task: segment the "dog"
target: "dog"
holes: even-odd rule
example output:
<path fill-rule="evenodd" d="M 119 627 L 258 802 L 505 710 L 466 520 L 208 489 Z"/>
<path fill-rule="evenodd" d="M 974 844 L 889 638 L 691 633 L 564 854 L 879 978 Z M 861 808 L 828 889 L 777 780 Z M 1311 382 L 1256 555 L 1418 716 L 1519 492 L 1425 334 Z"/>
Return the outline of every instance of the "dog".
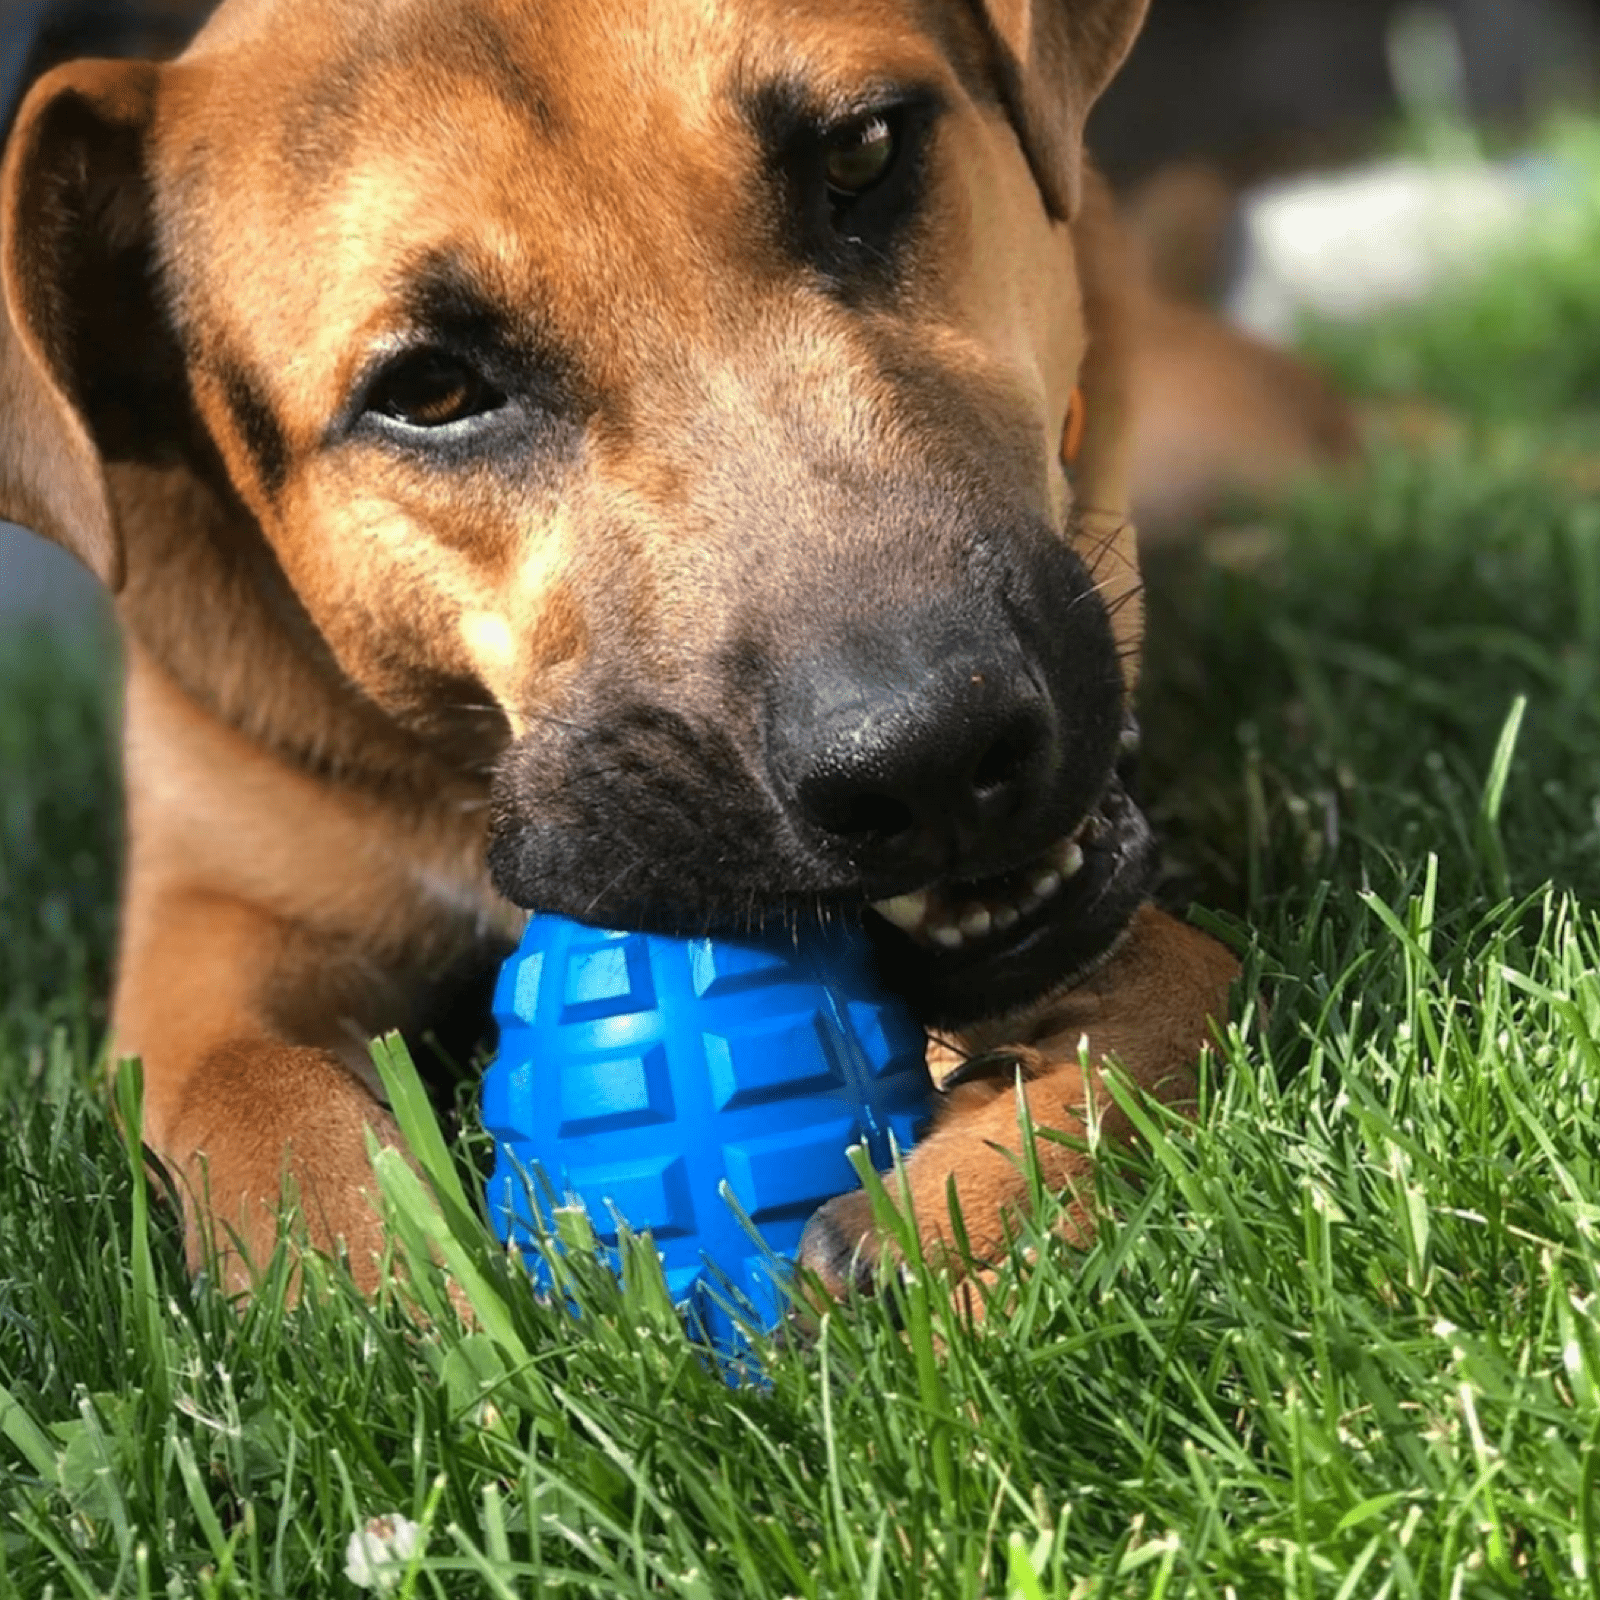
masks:
<path fill-rule="evenodd" d="M 607 925 L 699 934 L 817 909 L 868 925 L 888 979 L 932 1028 L 943 1110 L 906 1167 L 918 1226 L 931 1247 L 950 1240 L 953 1193 L 973 1252 L 992 1255 L 1025 1196 L 1015 1082 L 1037 1128 L 1131 1135 L 1100 1075 L 1108 1057 L 1148 1093 L 1182 1104 L 1237 970 L 1226 950 L 1151 905 L 1155 848 L 1126 782 L 1142 626 L 1132 502 L 1142 412 L 1181 428 L 1182 400 L 1163 376 L 1196 363 L 1286 463 L 1337 455 L 1339 404 L 1284 359 L 1156 314 L 1081 145 L 1085 116 L 1134 41 L 1147 0 L 671 0 L 459 0 L 228 0 L 177 61 L 68 63 L 33 86 L 0 175 L 0 512 L 73 550 L 115 594 L 125 642 L 126 862 L 111 1052 L 143 1058 L 147 1141 L 185 1181 L 188 1249 L 243 1288 L 274 1246 L 282 1183 L 292 1180 L 307 1240 L 374 1285 L 383 1241 L 366 1141 L 400 1142 L 366 1055 L 372 1034 L 423 1027 L 508 950 L 529 907 Z M 836 1293 L 870 1280 L 879 1245 L 859 1193 L 813 1217 L 801 1258 Z M 1082 1196 L 1088 1158 L 1068 1142 L 1038 1141 L 1045 1180 Z"/>

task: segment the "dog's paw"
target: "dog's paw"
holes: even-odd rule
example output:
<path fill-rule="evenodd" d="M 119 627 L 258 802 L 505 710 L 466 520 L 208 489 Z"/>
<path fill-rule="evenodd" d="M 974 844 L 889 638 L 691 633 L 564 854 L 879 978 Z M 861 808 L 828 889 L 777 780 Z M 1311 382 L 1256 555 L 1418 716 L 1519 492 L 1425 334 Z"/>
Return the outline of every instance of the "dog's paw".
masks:
<path fill-rule="evenodd" d="M 218 1048 L 206 1058 L 182 1111 L 168 1129 L 167 1150 L 176 1157 L 184 1191 L 187 1250 L 192 1270 L 213 1269 L 229 1292 L 249 1292 L 278 1245 L 280 1220 L 291 1221 L 290 1243 L 296 1249 L 307 1246 L 330 1258 L 343 1257 L 355 1282 L 369 1294 L 378 1288 L 387 1237 L 367 1146 L 369 1132 L 383 1145 L 403 1146 L 394 1120 L 336 1058 L 324 1052 L 262 1040 L 245 1040 Z"/>
<path fill-rule="evenodd" d="M 1048 1070 L 1050 1064 L 1031 1049 L 1017 1047 L 964 1058 L 953 1055 L 935 1071 L 942 1084 L 933 1129 L 907 1158 L 903 1177 L 891 1174 L 884 1180 L 896 1204 L 907 1194 L 923 1254 L 956 1266 L 948 1201 L 952 1186 L 962 1199 L 962 1222 L 969 1202 L 976 1207 L 977 1236 L 987 1241 L 1002 1235 L 1006 1205 L 1025 1198 L 1024 1183 L 995 1185 L 995 1174 L 974 1186 L 973 1162 L 988 1165 L 993 1152 L 984 1149 L 984 1135 L 970 1132 L 972 1120 L 1001 1098 L 1012 1109 L 1012 1138 L 1016 1140 L 1014 1087 L 1020 1076 L 1024 1083 Z M 857 1189 L 830 1200 L 813 1215 L 803 1233 L 796 1260 L 804 1273 L 813 1275 L 834 1298 L 873 1291 L 888 1243 L 877 1223 L 869 1193 Z"/>
<path fill-rule="evenodd" d="M 999 1089 L 984 1096 L 981 1104 L 969 1091 L 948 1109 L 927 1139 L 910 1154 L 902 1172 L 884 1180 L 896 1205 L 907 1200 L 922 1259 L 959 1277 L 986 1270 L 1003 1257 L 1032 1195 L 1016 1094 Z M 797 1262 L 834 1300 L 874 1291 L 886 1261 L 894 1262 L 902 1250 L 898 1241 L 878 1224 L 869 1193 L 859 1189 L 830 1200 L 811 1217 L 802 1237 Z M 1026 1090 L 1035 1126 L 1083 1131 L 1083 1077 L 1075 1066 L 1063 1072 L 1059 1100 L 1036 1100 L 1036 1084 Z M 1045 1184 L 1069 1195 L 1086 1190 L 1090 1170 L 1087 1154 L 1051 1140 L 1035 1139 L 1036 1159 Z M 1081 1238 L 1087 1225 L 1087 1211 L 1074 1201 L 1067 1210 L 1069 1237 Z M 1037 1120 L 1048 1107 L 1048 1121 Z"/>
<path fill-rule="evenodd" d="M 1029 1042 L 1008 1043 L 1004 1030 L 979 1031 L 944 1075 L 940 1110 L 932 1129 L 907 1158 L 902 1179 L 889 1180 L 890 1195 L 906 1194 L 923 1257 L 960 1274 L 982 1273 L 1003 1257 L 1030 1202 L 1034 1178 L 1065 1199 L 1060 1230 L 1072 1243 L 1086 1242 L 1094 1227 L 1089 1129 L 1114 1144 L 1130 1142 L 1134 1126 L 1105 1086 L 1102 1062 L 1112 1056 L 1128 1082 L 1159 1100 L 1184 1106 L 1194 1102 L 1196 1062 L 1216 1019 L 1224 1018 L 1237 964 L 1225 949 L 1197 931 L 1146 907 L 1115 957 L 1077 989 L 1053 999 L 1010 1035 Z M 869 1195 L 856 1190 L 826 1203 L 809 1221 L 798 1252 L 799 1267 L 836 1298 L 872 1289 L 891 1243 L 878 1229 Z M 1027 1122 L 1035 1129 L 1031 1152 L 1025 1150 Z"/>

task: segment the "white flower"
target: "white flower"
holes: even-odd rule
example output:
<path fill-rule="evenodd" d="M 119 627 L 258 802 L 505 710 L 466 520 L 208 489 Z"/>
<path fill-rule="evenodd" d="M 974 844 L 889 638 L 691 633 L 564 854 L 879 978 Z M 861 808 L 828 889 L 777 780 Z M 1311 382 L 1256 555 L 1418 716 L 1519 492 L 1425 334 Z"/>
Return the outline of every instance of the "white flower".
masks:
<path fill-rule="evenodd" d="M 351 1535 L 346 1552 L 345 1576 L 357 1587 L 374 1589 L 380 1594 L 388 1594 L 398 1585 L 410 1559 L 417 1549 L 421 1531 L 418 1524 L 398 1512 L 369 1519 L 365 1526 Z"/>

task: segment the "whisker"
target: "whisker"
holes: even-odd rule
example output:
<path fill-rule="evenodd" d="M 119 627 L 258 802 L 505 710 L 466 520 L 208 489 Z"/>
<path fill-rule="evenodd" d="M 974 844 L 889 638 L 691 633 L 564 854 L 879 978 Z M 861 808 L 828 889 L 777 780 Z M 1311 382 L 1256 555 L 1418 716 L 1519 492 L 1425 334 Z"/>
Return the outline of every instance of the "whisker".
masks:
<path fill-rule="evenodd" d="M 628 876 L 638 868 L 640 861 L 636 858 L 624 864 L 624 865 L 593 898 L 585 909 L 585 917 L 596 910 L 602 901 L 609 897 Z"/>

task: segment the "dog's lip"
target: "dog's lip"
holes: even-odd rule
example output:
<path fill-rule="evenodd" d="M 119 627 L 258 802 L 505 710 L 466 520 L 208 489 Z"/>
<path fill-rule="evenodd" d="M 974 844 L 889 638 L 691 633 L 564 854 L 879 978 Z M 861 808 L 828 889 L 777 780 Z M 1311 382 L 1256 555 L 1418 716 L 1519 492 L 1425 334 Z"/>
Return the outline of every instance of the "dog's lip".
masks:
<path fill-rule="evenodd" d="M 945 1026 L 1008 1012 L 1076 982 L 1114 949 L 1134 911 L 1148 893 L 1156 858 L 1149 826 L 1120 780 L 1114 776 L 1094 808 L 1079 824 L 1020 871 L 987 882 L 933 887 L 927 890 L 928 915 L 910 931 L 874 906 L 863 918 L 878 947 L 881 975 L 932 1021 Z M 1006 897 L 1033 872 L 1053 871 L 1060 881 L 1022 905 Z M 1071 874 L 1062 873 L 1058 861 L 1073 846 L 1082 855 Z M 1019 911 L 1014 920 L 994 918 L 993 907 L 1010 903 Z M 972 908 L 990 908 L 990 926 L 985 930 Z M 933 930 L 953 927 L 962 937 L 936 937 Z M 902 905 L 899 921 L 909 920 Z"/>

